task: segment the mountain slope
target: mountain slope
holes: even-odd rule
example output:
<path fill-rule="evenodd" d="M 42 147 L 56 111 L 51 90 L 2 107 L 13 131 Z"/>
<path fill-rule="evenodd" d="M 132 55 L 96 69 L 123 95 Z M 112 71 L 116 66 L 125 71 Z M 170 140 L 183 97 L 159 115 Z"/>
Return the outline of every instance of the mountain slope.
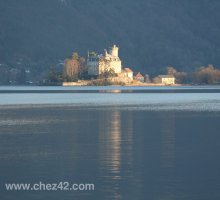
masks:
<path fill-rule="evenodd" d="M 193 68 L 211 63 L 220 67 L 220 24 L 219 17 L 220 2 L 217 0 L 186 0 L 182 1 L 170 0 L 126 0 L 122 1 L 110 0 L 94 0 L 90 1 L 84 0 L 23 0 L 15 1 L 1 0 L 0 5 L 0 61 L 5 63 L 14 62 L 20 58 L 29 63 L 35 63 L 37 67 L 42 70 L 42 66 L 47 67 L 61 59 L 63 59 L 69 55 L 74 51 L 78 51 L 81 55 L 86 55 L 88 50 L 95 50 L 99 52 L 115 43 L 120 46 L 120 55 L 125 65 L 132 67 L 137 71 L 140 70 L 151 73 L 160 72 L 168 65 L 172 65 L 181 70 L 192 70 Z"/>

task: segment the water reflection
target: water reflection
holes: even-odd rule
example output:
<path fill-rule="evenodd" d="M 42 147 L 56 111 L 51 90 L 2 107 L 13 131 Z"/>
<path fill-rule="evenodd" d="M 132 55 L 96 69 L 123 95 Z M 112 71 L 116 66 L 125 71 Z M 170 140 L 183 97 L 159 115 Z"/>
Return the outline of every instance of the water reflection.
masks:
<path fill-rule="evenodd" d="M 133 114 L 132 112 L 129 112 L 125 113 L 125 118 L 124 116 L 125 121 L 123 121 L 122 128 L 122 140 L 125 141 L 126 145 L 123 145 L 122 148 L 123 152 L 126 152 L 126 156 L 123 160 L 123 163 L 125 163 L 127 167 L 128 166 L 132 167 L 133 165 L 134 160 L 133 157 L 133 144 L 134 140 L 133 135 L 134 128 L 133 127 Z"/>
<path fill-rule="evenodd" d="M 162 166 L 165 168 L 173 168 L 175 164 L 175 117 L 174 113 L 170 113 L 165 117 L 167 118 L 163 118 L 161 130 L 162 136 L 161 134 L 162 140 L 161 156 L 162 162 Z"/>
<path fill-rule="evenodd" d="M 99 93 L 122 93 L 122 90 L 99 90 Z"/>
<path fill-rule="evenodd" d="M 112 190 L 112 194 L 114 197 L 114 199 L 119 199 L 120 196 L 118 182 L 121 178 L 120 172 L 121 164 L 121 114 L 119 110 L 114 109 L 113 111 L 106 112 L 101 112 L 100 115 L 99 131 L 100 151 L 99 150 L 100 156 L 100 176 L 103 180 L 105 182 L 111 183 L 110 184 L 106 184 L 104 190 Z M 113 183 L 114 187 L 112 189 L 112 185 Z"/>
<path fill-rule="evenodd" d="M 175 132 L 176 120 L 175 115 L 174 113 L 170 113 L 168 114 L 162 118 L 161 123 L 161 167 L 159 179 L 159 184 L 161 187 L 160 192 L 161 190 L 160 195 L 159 195 L 161 199 L 170 200 L 176 199 L 175 195 L 176 193 L 177 184 L 177 180 L 174 175 L 175 165 L 175 158 L 176 144 L 175 146 L 176 140 Z"/>
<path fill-rule="evenodd" d="M 121 106 L 110 106 L 99 109 L 92 107 L 88 109 L 71 106 L 49 107 L 42 107 L 7 109 L 1 109 L 0 122 L 0 182 L 2 186 L 5 181 L 28 182 L 41 180 L 50 182 L 67 180 L 77 182 L 95 183 L 96 192 L 86 192 L 64 193 L 48 192 L 46 199 L 103 199 L 107 200 L 160 199 L 197 199 L 204 200 L 209 199 L 210 191 L 215 198 L 219 200 L 219 173 L 220 163 L 218 158 L 220 150 L 219 142 L 220 118 L 220 112 L 190 112 L 160 111 L 139 110 L 121 109 Z M 31 193 L 8 193 L 6 190 L 2 199 L 15 199 L 15 194 L 17 200 L 42 197 L 46 194 L 42 192 Z"/>

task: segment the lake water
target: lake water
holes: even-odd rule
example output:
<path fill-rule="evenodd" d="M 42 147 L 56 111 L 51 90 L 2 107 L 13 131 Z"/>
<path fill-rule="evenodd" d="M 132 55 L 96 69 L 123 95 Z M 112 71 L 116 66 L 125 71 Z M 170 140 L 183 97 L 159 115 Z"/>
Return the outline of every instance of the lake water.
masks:
<path fill-rule="evenodd" d="M 220 194 L 220 108 L 220 86 L 200 87 L 123 87 L 111 86 L 113 87 L 0 87 L 0 199 L 7 200 L 63 199 L 96 200 L 182 200 L 220 200 Z M 4 183 L 36 183 L 41 182 L 48 183 L 55 183 L 68 181 L 70 183 L 92 183 L 96 186 L 94 191 L 6 191 Z"/>

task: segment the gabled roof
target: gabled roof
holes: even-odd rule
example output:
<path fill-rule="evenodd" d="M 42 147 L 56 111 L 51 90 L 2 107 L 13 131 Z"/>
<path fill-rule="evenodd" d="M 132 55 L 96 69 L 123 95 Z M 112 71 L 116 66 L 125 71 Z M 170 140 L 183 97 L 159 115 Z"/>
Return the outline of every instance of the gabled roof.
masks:
<path fill-rule="evenodd" d="M 129 72 L 134 72 L 129 68 L 124 68 L 124 71 Z"/>
<path fill-rule="evenodd" d="M 136 78 L 144 78 L 144 77 L 139 71 L 135 77 Z"/>

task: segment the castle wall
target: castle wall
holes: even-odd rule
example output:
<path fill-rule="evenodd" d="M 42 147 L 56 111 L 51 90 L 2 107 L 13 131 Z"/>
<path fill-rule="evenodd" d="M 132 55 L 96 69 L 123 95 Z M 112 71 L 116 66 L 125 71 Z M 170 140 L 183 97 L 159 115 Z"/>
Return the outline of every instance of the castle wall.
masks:
<path fill-rule="evenodd" d="M 99 67 L 99 62 L 97 61 L 88 61 L 87 63 L 88 71 L 88 75 L 98 75 L 99 73 L 99 69 L 98 65 Z"/>
<path fill-rule="evenodd" d="M 112 61 L 111 60 L 110 65 L 109 67 L 115 71 L 115 73 L 121 73 L 122 66 L 121 65 L 121 61 Z"/>
<path fill-rule="evenodd" d="M 118 47 L 115 46 L 117 45 L 114 45 L 111 50 L 109 55 L 107 51 L 105 52 L 105 56 L 97 58 L 88 58 L 87 62 L 88 72 L 89 75 L 98 75 L 102 73 L 107 70 L 112 69 L 118 74 L 119 73 L 121 73 L 122 69 L 122 64 L 120 59 L 118 56 Z"/>

